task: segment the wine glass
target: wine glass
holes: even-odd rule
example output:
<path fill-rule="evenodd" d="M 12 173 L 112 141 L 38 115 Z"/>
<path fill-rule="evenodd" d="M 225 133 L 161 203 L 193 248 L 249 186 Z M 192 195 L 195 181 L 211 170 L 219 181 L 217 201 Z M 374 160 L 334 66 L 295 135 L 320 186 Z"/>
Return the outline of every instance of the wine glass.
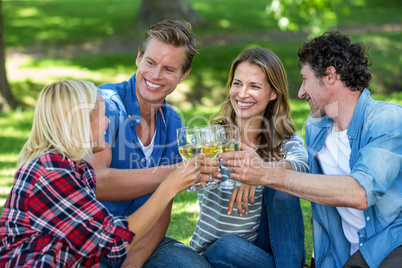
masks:
<path fill-rule="evenodd" d="M 219 140 L 218 145 L 219 153 L 230 152 L 235 151 L 239 151 L 240 147 L 240 135 L 239 128 L 235 125 L 217 125 L 219 134 L 217 139 Z M 222 177 L 221 181 L 218 188 L 225 189 L 233 189 L 239 187 L 241 183 L 233 179 L 229 176 L 226 180 Z"/>
<path fill-rule="evenodd" d="M 200 138 L 198 129 L 195 127 L 183 127 L 178 129 L 177 130 L 177 135 L 178 149 L 180 154 L 185 161 L 190 159 L 197 155 L 197 154 L 201 153 L 201 146 L 199 140 Z M 196 183 L 187 189 L 187 191 L 196 191 L 203 190 L 204 186 L 200 182 L 196 182 Z"/>
<path fill-rule="evenodd" d="M 203 126 L 199 127 L 200 141 L 202 148 L 202 153 L 207 157 L 212 159 L 217 157 L 219 152 L 218 146 L 218 142 L 216 128 L 214 125 L 210 125 L 206 126 Z M 211 173 L 209 179 L 209 180 L 205 187 L 207 189 L 212 190 L 217 189 L 219 185 L 213 180 L 213 177 Z"/>

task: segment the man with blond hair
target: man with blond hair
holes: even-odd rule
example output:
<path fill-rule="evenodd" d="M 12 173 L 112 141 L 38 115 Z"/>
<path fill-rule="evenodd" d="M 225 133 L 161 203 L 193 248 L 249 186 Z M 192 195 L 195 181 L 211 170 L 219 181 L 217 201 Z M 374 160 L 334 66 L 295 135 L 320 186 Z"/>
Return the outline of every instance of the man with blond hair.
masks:
<path fill-rule="evenodd" d="M 191 25 L 183 21 L 164 20 L 151 25 L 146 32 L 144 40 L 138 49 L 138 54 L 136 59 L 137 71 L 129 80 L 115 84 L 106 84 L 99 87 L 107 108 L 106 113 L 111 122 L 105 136 L 106 148 L 103 152 L 95 154 L 95 158 L 91 162 L 95 168 L 97 179 L 97 198 L 102 201 L 114 201 L 112 202 L 103 202 L 112 214 L 122 216 L 129 215 L 138 209 L 149 197 L 169 173 L 175 169 L 175 164 L 181 161 L 178 151 L 176 140 L 176 129 L 183 126 L 182 120 L 174 110 L 167 104 L 165 99 L 190 73 L 192 60 L 197 51 L 198 39 L 191 31 Z M 138 267 L 210 267 L 207 261 L 202 257 L 183 244 L 165 236 L 170 221 L 171 203 L 149 233 L 138 242 L 128 253 L 124 265 L 130 265 Z M 208 174 L 214 170 L 205 165 L 201 167 L 203 173 Z M 108 267 L 108 261 L 104 259 L 103 267 Z M 120 267 L 121 263 L 113 264 L 113 267 Z M 209 176 L 203 176 L 207 182 Z"/>

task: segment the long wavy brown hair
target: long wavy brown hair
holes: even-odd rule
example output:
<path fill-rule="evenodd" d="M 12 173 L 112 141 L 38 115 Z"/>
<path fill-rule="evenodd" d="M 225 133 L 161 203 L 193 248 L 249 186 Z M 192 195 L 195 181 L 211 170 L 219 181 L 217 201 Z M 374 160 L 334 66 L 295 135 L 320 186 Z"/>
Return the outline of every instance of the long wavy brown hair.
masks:
<path fill-rule="evenodd" d="M 295 125 L 290 115 L 288 84 L 286 73 L 282 63 L 278 57 L 273 52 L 268 49 L 259 47 L 248 49 L 244 49 L 233 62 L 230 70 L 226 87 L 227 96 L 220 109 L 216 114 L 211 117 L 211 122 L 222 124 L 236 124 L 235 118 L 236 114 L 230 100 L 230 92 L 235 72 L 238 65 L 243 62 L 247 61 L 260 67 L 266 75 L 266 78 L 272 89 L 276 92 L 277 98 L 269 102 L 264 113 L 261 130 L 258 134 L 254 142 L 257 146 L 257 153 L 266 161 L 278 160 L 282 159 L 285 152 L 281 152 L 281 147 L 284 140 L 289 138 L 295 134 Z"/>

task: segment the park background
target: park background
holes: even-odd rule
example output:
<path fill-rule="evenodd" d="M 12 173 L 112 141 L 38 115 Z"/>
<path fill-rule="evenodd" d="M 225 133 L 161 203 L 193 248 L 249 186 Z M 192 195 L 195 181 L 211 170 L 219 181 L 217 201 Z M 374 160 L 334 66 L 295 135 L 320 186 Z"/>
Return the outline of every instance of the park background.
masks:
<path fill-rule="evenodd" d="M 168 102 L 179 112 L 185 124 L 203 124 L 217 110 L 224 97 L 227 75 L 232 61 L 245 47 L 260 46 L 268 48 L 279 56 L 287 70 L 291 99 L 291 112 L 299 133 L 304 137 L 303 126 L 309 111 L 308 103 L 297 99 L 297 93 L 301 82 L 296 53 L 298 47 L 315 33 L 328 29 L 338 29 L 350 35 L 353 42 L 361 41 L 370 46 L 369 54 L 373 60 L 371 90 L 375 99 L 402 104 L 402 81 L 401 77 L 402 57 L 402 2 L 398 0 L 285 0 L 281 1 L 273 0 L 187 0 L 193 10 L 202 17 L 203 23 L 192 28 L 202 42 L 199 55 L 195 56 L 190 74 L 168 98 Z M 97 85 L 127 80 L 136 70 L 135 61 L 137 50 L 145 31 L 139 24 L 141 0 L 48 0 L 36 1 L 0 0 L 4 38 L 7 76 L 0 79 L 7 79 L 17 104 L 13 110 L 0 112 L 0 213 L 11 189 L 18 153 L 29 136 L 36 99 L 42 88 L 52 81 L 64 79 L 83 79 L 92 81 Z M 188 244 L 198 219 L 199 212 L 196 193 L 183 192 L 175 197 L 171 223 L 167 235 L 184 243 Z M 312 246 L 311 208 L 309 201 L 301 200 L 305 224 L 307 256 L 311 256 Z M 289 23 L 285 32 L 283 21 L 285 14 Z M 276 6 L 276 13 L 268 12 Z M 279 20 L 282 24 L 282 31 L 278 25 Z"/>

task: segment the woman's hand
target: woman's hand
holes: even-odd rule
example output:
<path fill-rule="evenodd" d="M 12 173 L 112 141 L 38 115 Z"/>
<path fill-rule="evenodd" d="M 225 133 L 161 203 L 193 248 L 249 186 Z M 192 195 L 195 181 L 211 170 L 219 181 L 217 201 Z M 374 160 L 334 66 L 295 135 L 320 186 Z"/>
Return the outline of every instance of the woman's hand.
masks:
<path fill-rule="evenodd" d="M 238 188 L 233 189 L 232 195 L 231 196 L 229 200 L 228 210 L 228 214 L 231 215 L 233 210 L 234 203 L 236 203 L 237 211 L 240 217 L 244 216 L 243 215 L 243 211 L 242 206 L 243 203 L 244 212 L 247 216 L 249 212 L 248 201 L 249 200 L 250 200 L 250 204 L 253 205 L 255 201 L 255 194 L 256 186 L 251 186 L 244 184 L 243 184 Z"/>
<path fill-rule="evenodd" d="M 205 155 L 200 154 L 187 161 L 183 161 L 178 164 L 178 168 L 167 176 L 167 177 L 160 186 L 166 187 L 171 190 L 174 195 L 190 187 L 201 178 L 201 164 L 204 163 Z"/>
<path fill-rule="evenodd" d="M 219 166 L 220 165 L 219 160 L 215 158 L 213 159 L 206 157 L 199 161 L 200 165 L 201 175 L 199 181 L 204 184 L 209 181 L 209 177 L 211 173 L 212 174 L 216 183 L 219 183 L 219 180 L 215 178 L 220 178 L 221 176 Z"/>

